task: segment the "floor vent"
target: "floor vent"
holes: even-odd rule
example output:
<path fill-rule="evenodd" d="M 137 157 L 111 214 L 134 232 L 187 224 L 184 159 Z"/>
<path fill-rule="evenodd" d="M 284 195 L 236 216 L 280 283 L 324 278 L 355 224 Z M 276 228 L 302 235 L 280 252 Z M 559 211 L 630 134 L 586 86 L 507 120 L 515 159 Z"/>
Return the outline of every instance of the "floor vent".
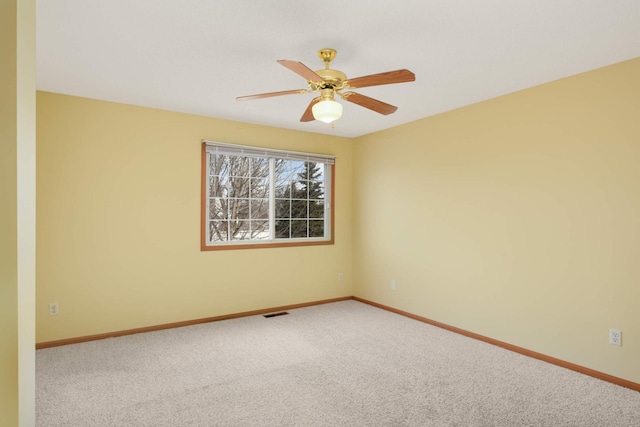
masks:
<path fill-rule="evenodd" d="M 286 312 L 277 312 L 279 313 L 275 313 L 264 315 L 265 318 L 270 318 L 278 316 L 288 315 L 290 313 Z"/>

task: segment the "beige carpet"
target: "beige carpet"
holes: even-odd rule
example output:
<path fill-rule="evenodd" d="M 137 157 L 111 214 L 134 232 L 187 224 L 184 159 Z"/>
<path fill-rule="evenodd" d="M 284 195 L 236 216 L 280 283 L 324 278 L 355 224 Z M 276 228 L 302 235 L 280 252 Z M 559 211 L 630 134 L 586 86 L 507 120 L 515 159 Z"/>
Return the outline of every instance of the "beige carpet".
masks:
<path fill-rule="evenodd" d="M 354 301 L 346 301 L 288 311 L 290 315 L 268 318 L 256 316 L 37 351 L 37 426 L 466 426 L 640 426 L 640 393 L 601 381 Z"/>

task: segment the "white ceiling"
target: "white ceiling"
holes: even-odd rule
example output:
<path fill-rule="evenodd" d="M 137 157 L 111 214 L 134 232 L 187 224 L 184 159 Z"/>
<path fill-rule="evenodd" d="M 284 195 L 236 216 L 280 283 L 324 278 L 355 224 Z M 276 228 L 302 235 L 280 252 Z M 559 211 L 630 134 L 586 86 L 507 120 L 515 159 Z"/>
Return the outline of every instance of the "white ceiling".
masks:
<path fill-rule="evenodd" d="M 360 136 L 543 83 L 640 56 L 640 0 L 341 0 L 38 0 L 37 5 L 37 87 L 41 90 L 245 122 L 350 137 Z M 345 101 L 343 117 L 333 127 L 319 122 L 299 123 L 299 118 L 315 94 L 294 95 L 239 102 L 236 96 L 293 89 L 306 89 L 306 80 L 275 62 L 280 59 L 298 60 L 315 70 L 324 67 L 316 52 L 326 46 L 339 51 L 331 66 L 353 77 L 406 68 L 416 73 L 416 82 L 358 89 L 360 93 L 400 107 L 397 112 L 386 117 Z"/>

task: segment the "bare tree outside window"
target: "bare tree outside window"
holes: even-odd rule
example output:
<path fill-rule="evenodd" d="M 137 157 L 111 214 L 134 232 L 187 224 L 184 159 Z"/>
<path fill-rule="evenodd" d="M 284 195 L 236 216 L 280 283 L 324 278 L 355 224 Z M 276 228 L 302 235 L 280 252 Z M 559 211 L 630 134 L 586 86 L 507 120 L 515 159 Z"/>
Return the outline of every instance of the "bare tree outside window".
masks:
<path fill-rule="evenodd" d="M 210 155 L 210 169 L 209 239 L 214 242 L 241 240 L 256 240 L 269 239 L 269 159 L 262 158 L 220 155 Z"/>

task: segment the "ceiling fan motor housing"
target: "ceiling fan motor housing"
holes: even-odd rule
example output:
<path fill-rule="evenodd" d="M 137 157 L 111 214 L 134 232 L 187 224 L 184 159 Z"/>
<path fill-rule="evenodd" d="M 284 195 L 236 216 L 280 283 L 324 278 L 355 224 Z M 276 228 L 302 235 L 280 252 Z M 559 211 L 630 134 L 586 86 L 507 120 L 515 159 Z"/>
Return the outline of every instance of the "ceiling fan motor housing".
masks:
<path fill-rule="evenodd" d="M 347 77 L 346 74 L 338 70 L 328 69 L 316 70 L 315 73 L 322 77 L 324 81 L 328 86 L 333 87 L 340 86 L 341 83 L 345 81 Z"/>
<path fill-rule="evenodd" d="M 337 56 L 337 50 L 328 48 L 318 50 L 318 56 L 325 62 L 325 68 L 314 72 L 323 79 L 323 84 L 318 87 L 321 89 L 326 89 L 330 88 L 338 91 L 344 87 L 343 82 L 345 82 L 347 78 L 346 74 L 338 70 L 329 69 L 329 64 Z"/>

